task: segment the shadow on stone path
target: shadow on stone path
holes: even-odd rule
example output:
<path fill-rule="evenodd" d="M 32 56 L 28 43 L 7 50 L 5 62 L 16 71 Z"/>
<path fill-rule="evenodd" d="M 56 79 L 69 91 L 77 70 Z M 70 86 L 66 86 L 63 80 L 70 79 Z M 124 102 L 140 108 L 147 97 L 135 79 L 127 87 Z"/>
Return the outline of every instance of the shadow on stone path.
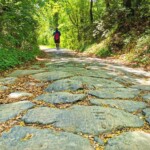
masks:
<path fill-rule="evenodd" d="M 6 97 L 2 96 L 1 101 L 10 100 L 11 102 L 5 104 L 4 102 L 0 106 L 0 129 L 1 133 L 0 140 L 0 150 L 25 150 L 29 149 L 34 150 L 101 150 L 149 150 L 150 144 L 149 142 L 150 138 L 150 73 L 140 70 L 114 64 L 104 62 L 101 59 L 82 56 L 66 49 L 61 49 L 58 51 L 54 49 L 43 49 L 49 56 L 49 60 L 35 63 L 27 69 L 16 70 L 12 72 L 5 78 L 0 78 L 0 94 Z M 38 88 L 40 92 L 37 91 Z"/>

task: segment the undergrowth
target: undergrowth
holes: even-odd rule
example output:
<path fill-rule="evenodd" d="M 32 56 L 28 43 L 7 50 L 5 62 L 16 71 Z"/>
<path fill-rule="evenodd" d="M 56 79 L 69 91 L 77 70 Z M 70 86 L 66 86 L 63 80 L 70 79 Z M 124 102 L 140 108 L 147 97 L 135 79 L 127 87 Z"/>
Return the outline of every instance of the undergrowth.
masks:
<path fill-rule="evenodd" d="M 0 71 L 8 70 L 6 69 L 12 68 L 16 66 L 21 65 L 27 62 L 35 59 L 35 56 L 39 54 L 39 49 L 31 50 L 33 51 L 29 50 L 19 50 L 10 48 L 8 49 L 0 49 Z"/>

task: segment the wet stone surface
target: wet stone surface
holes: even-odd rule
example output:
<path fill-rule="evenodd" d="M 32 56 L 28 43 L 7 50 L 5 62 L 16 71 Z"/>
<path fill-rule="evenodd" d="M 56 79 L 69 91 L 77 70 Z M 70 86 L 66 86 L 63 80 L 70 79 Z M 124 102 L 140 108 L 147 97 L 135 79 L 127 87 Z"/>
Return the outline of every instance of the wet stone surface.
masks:
<path fill-rule="evenodd" d="M 114 99 L 116 100 L 109 99 L 111 100 L 105 99 L 106 100 L 102 99 L 92 99 L 90 100 L 91 104 L 102 106 L 104 105 L 104 106 L 106 105 L 112 107 L 119 108 L 117 109 L 122 109 L 128 112 L 132 112 L 144 109 L 144 107 L 145 109 L 147 105 L 143 102 L 139 102 L 128 100 L 118 100 Z"/>
<path fill-rule="evenodd" d="M 105 150 L 149 150 L 150 146 L 150 135 L 149 133 L 139 132 L 141 131 L 137 131 L 133 132 L 130 132 L 124 133 L 121 135 L 113 138 L 109 140 L 108 139 L 108 144 L 106 145 Z"/>
<path fill-rule="evenodd" d="M 57 92 L 49 94 L 44 94 L 39 96 L 34 99 L 37 100 L 42 100 L 49 103 L 56 104 L 67 103 L 71 103 L 76 102 L 82 100 L 86 98 L 86 95 L 84 94 L 73 94 L 66 92 Z"/>
<path fill-rule="evenodd" d="M 21 102 L 17 102 L 9 104 L 4 104 L 0 105 L 0 123 L 8 120 L 13 118 L 23 111 L 33 107 L 34 105 L 34 104 L 28 101 L 19 101 Z"/>
<path fill-rule="evenodd" d="M 61 128 L 65 130 L 65 131 L 74 132 L 74 133 L 79 132 L 97 135 L 100 133 L 105 133 L 111 131 L 111 130 L 126 127 L 142 127 L 144 123 L 143 121 L 136 116 L 126 112 L 112 108 L 107 108 L 95 106 L 74 106 L 70 108 L 62 110 L 60 109 L 43 107 L 32 109 L 27 112 L 28 113 L 23 116 L 22 120 L 26 122 L 27 123 L 32 123 L 49 124 L 53 124 L 53 126 Z"/>
<path fill-rule="evenodd" d="M 0 144 L 1 150 L 11 150 L 9 149 L 18 150 L 25 150 L 29 149 L 34 150 L 60 150 L 61 147 L 61 150 L 94 150 L 87 139 L 81 137 L 81 136 L 70 133 L 62 132 L 58 132 L 52 131 L 48 129 L 38 129 L 30 127 L 24 127 L 16 126 L 13 128 L 8 132 L 3 133 L 1 137 L 0 138 Z"/>

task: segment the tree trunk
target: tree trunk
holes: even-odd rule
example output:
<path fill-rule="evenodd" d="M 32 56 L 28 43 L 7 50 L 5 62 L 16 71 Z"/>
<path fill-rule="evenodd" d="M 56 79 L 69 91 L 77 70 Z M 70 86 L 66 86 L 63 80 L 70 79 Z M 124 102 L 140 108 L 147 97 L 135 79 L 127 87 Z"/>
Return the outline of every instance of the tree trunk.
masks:
<path fill-rule="evenodd" d="M 55 27 L 59 27 L 58 26 L 59 15 L 60 14 L 56 13 L 54 15 L 54 21 Z"/>
<path fill-rule="evenodd" d="M 58 27 L 59 23 L 58 25 L 59 15 L 59 14 L 60 13 L 56 12 L 53 17 L 54 17 L 54 23 L 55 27 Z M 58 0 L 54 0 L 54 1 L 56 4 Z"/>
<path fill-rule="evenodd" d="M 129 13 L 131 14 L 127 16 L 134 16 L 135 14 L 135 9 L 132 5 L 132 1 L 130 0 L 123 0 L 124 6 L 128 9 L 129 9 L 131 13 Z"/>
<path fill-rule="evenodd" d="M 131 0 L 123 0 L 124 5 L 125 7 L 130 9 L 131 7 Z"/>
<path fill-rule="evenodd" d="M 93 22 L 93 0 L 90 0 L 90 20 L 92 24 Z"/>
<path fill-rule="evenodd" d="M 136 4 L 135 5 L 137 9 L 141 4 L 142 0 L 136 0 Z"/>
<path fill-rule="evenodd" d="M 109 9 L 110 7 L 110 5 L 109 0 L 105 0 L 106 5 L 106 9 Z"/>

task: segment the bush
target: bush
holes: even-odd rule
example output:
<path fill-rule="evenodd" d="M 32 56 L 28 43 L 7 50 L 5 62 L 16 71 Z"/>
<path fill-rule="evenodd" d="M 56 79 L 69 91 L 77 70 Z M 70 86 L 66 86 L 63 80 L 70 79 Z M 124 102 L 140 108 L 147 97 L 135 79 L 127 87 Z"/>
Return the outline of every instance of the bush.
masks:
<path fill-rule="evenodd" d="M 107 47 L 108 48 L 103 48 L 99 50 L 96 54 L 97 56 L 102 57 L 107 57 L 111 55 L 111 52 L 109 48 Z"/>
<path fill-rule="evenodd" d="M 0 71 L 6 70 L 7 69 L 12 68 L 17 65 L 22 65 L 24 63 L 32 60 L 36 58 L 34 57 L 38 54 L 39 50 L 38 49 L 32 50 L 34 51 L 24 50 L 8 49 L 0 49 Z"/>
<path fill-rule="evenodd" d="M 147 31 L 140 35 L 137 39 L 135 44 L 132 49 L 127 55 L 126 59 L 130 61 L 131 62 L 135 62 L 139 64 L 148 65 L 150 64 L 150 42 L 149 44 L 150 38 L 150 30 L 147 30 Z"/>

